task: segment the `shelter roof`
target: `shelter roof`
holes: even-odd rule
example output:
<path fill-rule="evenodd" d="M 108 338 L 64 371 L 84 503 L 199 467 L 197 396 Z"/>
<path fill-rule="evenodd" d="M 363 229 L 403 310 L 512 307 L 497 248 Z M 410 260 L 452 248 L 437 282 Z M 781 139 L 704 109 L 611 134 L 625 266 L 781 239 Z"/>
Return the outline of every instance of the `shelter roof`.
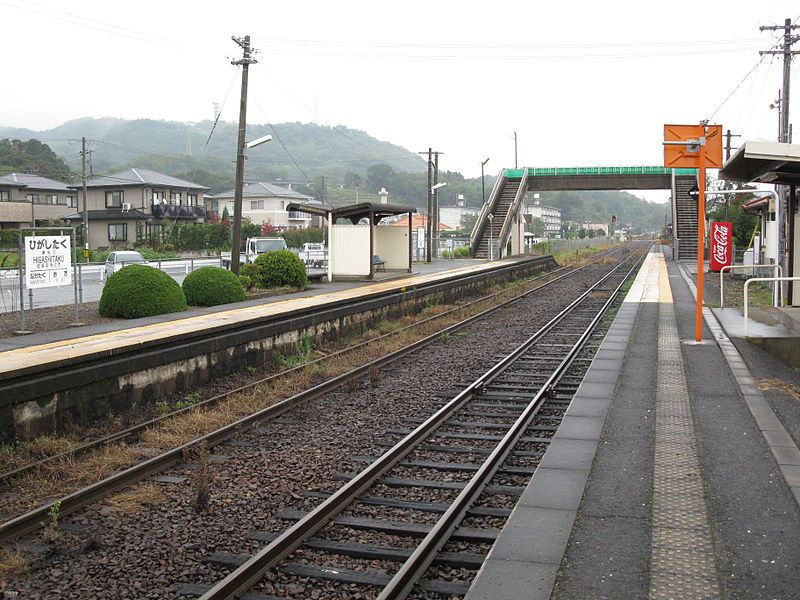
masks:
<path fill-rule="evenodd" d="M 789 185 L 800 183 L 800 144 L 756 141 L 746 141 L 723 166 L 719 173 L 719 178 L 731 181 L 768 183 Z"/>
<path fill-rule="evenodd" d="M 294 210 L 321 216 L 326 218 L 330 213 L 333 223 L 340 218 L 348 219 L 355 224 L 363 218 L 367 218 L 372 214 L 373 222 L 377 224 L 383 218 L 400 214 L 418 212 L 415 206 L 396 205 L 375 203 L 365 203 L 353 204 L 336 207 L 324 204 L 309 204 L 292 202 L 285 209 Z"/>

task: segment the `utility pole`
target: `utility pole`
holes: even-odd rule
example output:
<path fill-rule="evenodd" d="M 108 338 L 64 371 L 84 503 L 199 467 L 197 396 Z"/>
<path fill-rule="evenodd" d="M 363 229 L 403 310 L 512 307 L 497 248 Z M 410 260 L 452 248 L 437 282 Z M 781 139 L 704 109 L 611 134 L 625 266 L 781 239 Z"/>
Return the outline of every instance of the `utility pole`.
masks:
<path fill-rule="evenodd" d="M 426 262 L 431 263 L 431 246 L 430 241 L 432 230 L 431 224 L 432 204 L 432 167 L 433 169 L 432 155 L 433 151 L 430 147 L 427 151 L 427 189 L 426 193 L 427 197 L 427 218 L 426 227 L 427 231 L 426 248 Z M 423 151 L 418 154 L 425 154 Z"/>
<path fill-rule="evenodd" d="M 519 168 L 518 167 L 517 137 L 517 133 L 518 132 L 514 131 L 514 159 L 515 169 Z"/>
<path fill-rule="evenodd" d="M 87 196 L 86 162 L 87 151 L 86 150 L 86 138 L 82 136 L 81 140 L 82 148 L 81 152 L 82 160 L 82 177 L 83 223 L 84 259 L 85 257 L 87 263 L 89 259 L 89 230 L 88 219 Z"/>
<path fill-rule="evenodd" d="M 792 56 L 800 52 L 792 50 L 793 44 L 800 40 L 800 36 L 791 34 L 793 30 L 800 28 L 800 25 L 793 25 L 791 19 L 786 18 L 783 26 L 777 25 L 761 26 L 760 31 L 776 31 L 782 28 L 784 33 L 782 48 L 760 52 L 761 55 L 783 55 L 783 71 L 782 92 L 779 102 L 779 132 L 778 141 L 782 143 L 791 143 L 791 127 L 789 119 L 791 63 Z M 776 211 L 778 246 L 780 256 L 776 257 L 777 262 L 781 263 L 791 277 L 794 273 L 794 223 L 793 219 L 795 199 L 787 192 L 786 186 L 779 186 L 779 205 Z M 789 304 L 793 299 L 792 283 L 789 281 L 788 292 Z M 787 239 L 788 251 L 788 257 L 781 238 Z M 784 235 L 784 223 L 788 223 L 788 236 Z M 782 284 L 776 283 L 778 290 Z M 782 214 L 785 210 L 785 221 Z"/>
<path fill-rule="evenodd" d="M 789 117 L 791 61 L 793 55 L 800 54 L 800 51 L 792 51 L 792 45 L 800 39 L 798 35 L 792 36 L 792 30 L 800 29 L 800 25 L 793 25 L 790 19 L 786 18 L 783 26 L 779 25 L 761 26 L 759 31 L 775 31 L 780 29 L 784 29 L 783 44 L 782 48 L 773 50 L 764 51 L 760 51 L 760 55 L 783 55 L 783 83 L 781 99 L 779 106 L 780 113 L 779 142 L 789 143 L 790 130 Z"/>
<path fill-rule="evenodd" d="M 438 161 L 440 152 L 434 152 L 434 160 L 433 199 L 433 206 L 432 223 L 433 237 L 430 239 L 433 246 L 433 253 L 434 257 L 438 258 L 439 223 L 439 206 L 438 195 L 439 191 L 438 184 Z"/>
<path fill-rule="evenodd" d="M 438 182 L 438 156 L 444 152 L 434 151 L 430 148 L 425 152 L 417 153 L 423 155 L 427 154 L 428 173 L 427 184 L 427 222 L 426 233 L 427 237 L 426 244 L 426 262 L 431 262 L 432 256 L 432 244 L 434 232 L 438 230 L 438 219 L 436 215 L 438 212 L 438 189 L 434 189 Z M 436 230 L 434 230 L 434 221 L 436 221 Z"/>
<path fill-rule="evenodd" d="M 731 139 L 734 137 L 741 137 L 741 135 L 733 134 L 728 129 L 725 134 L 726 139 L 725 150 L 725 160 L 727 161 L 730 159 L 732 147 L 731 144 Z"/>
<path fill-rule="evenodd" d="M 240 270 L 241 224 L 242 212 L 243 179 L 244 173 L 247 95 L 249 65 L 258 62 L 251 56 L 250 35 L 243 38 L 232 36 L 232 40 L 243 49 L 243 57 L 239 60 L 231 61 L 231 64 L 242 66 L 239 123 L 237 145 L 234 205 L 233 225 L 232 230 L 231 265 L 231 271 L 238 275 Z"/>

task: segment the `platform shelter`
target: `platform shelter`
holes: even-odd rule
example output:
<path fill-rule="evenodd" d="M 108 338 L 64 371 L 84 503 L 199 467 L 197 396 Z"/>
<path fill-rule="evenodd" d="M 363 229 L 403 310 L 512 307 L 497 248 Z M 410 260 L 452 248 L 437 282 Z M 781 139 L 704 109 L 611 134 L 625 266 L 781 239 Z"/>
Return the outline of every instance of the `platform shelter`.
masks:
<path fill-rule="evenodd" d="M 724 165 L 719 174 L 720 179 L 745 183 L 753 182 L 774 184 L 778 186 L 785 186 L 786 193 L 782 194 L 777 211 L 773 201 L 766 206 L 769 212 L 777 217 L 777 226 L 770 231 L 777 231 L 780 239 L 768 239 L 766 243 L 768 248 L 780 249 L 779 260 L 783 267 L 783 274 L 788 277 L 800 277 L 800 266 L 797 261 L 800 256 L 800 240 L 796 234 L 800 218 L 798 211 L 797 186 L 800 182 L 800 144 L 756 141 L 746 141 Z M 787 281 L 786 290 L 787 304 L 800 307 L 800 285 Z"/>
<path fill-rule="evenodd" d="M 321 216 L 326 219 L 328 236 L 328 280 L 354 278 L 374 278 L 376 270 L 394 270 L 411 272 L 412 260 L 412 244 L 411 215 L 417 212 L 416 207 L 373 203 L 362 203 L 338 207 L 316 204 L 292 203 L 287 206 L 287 210 L 293 210 Z M 409 224 L 408 228 L 379 226 L 384 218 L 407 213 Z"/>

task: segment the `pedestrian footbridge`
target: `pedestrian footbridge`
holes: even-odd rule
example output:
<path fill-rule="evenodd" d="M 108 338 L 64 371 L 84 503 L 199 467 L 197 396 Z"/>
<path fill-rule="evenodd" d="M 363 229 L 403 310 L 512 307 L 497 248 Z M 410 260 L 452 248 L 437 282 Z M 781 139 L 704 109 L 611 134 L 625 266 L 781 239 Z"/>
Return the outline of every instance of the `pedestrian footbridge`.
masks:
<path fill-rule="evenodd" d="M 688 193 L 696 184 L 696 169 L 676 169 L 654 166 L 600 167 L 526 168 L 503 170 L 498 177 L 493 188 L 476 221 L 470 240 L 471 253 L 477 258 L 502 257 L 507 254 L 506 247 L 519 220 L 525 194 L 530 191 L 556 191 L 573 190 L 594 191 L 650 189 L 671 189 L 674 232 L 679 261 L 696 258 L 697 235 L 697 212 L 696 199 Z"/>

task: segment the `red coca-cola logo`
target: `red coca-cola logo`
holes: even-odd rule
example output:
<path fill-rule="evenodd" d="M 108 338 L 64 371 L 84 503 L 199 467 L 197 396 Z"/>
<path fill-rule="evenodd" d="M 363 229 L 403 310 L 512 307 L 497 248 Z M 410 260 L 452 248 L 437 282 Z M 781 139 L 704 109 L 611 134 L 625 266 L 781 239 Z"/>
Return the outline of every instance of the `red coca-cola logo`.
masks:
<path fill-rule="evenodd" d="M 718 225 L 714 229 L 713 236 L 714 246 L 713 251 L 714 259 L 720 263 L 724 264 L 728 264 L 728 255 L 729 231 L 727 227 Z"/>

